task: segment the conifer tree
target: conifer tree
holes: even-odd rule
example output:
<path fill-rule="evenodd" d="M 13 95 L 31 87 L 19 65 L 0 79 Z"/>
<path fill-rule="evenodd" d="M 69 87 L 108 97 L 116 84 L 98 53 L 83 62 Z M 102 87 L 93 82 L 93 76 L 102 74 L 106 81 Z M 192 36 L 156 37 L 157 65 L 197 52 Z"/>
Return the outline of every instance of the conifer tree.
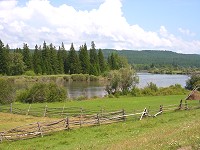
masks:
<path fill-rule="evenodd" d="M 106 70 L 106 63 L 101 49 L 100 48 L 98 52 L 99 64 L 101 73 L 105 72 Z"/>
<path fill-rule="evenodd" d="M 50 58 L 51 70 L 52 70 L 51 74 L 58 74 L 58 61 L 57 52 L 55 46 L 53 46 L 52 42 L 50 45 Z"/>
<path fill-rule="evenodd" d="M 99 61 L 97 53 L 95 48 L 95 44 L 93 40 L 91 43 L 90 56 L 90 74 L 95 75 L 96 75 L 96 76 L 100 74 Z"/>
<path fill-rule="evenodd" d="M 33 56 L 33 69 L 36 74 L 41 74 L 42 73 L 42 69 L 41 65 L 42 61 L 41 63 L 42 60 L 42 57 L 41 48 L 38 49 L 38 47 L 36 44 Z"/>
<path fill-rule="evenodd" d="M 87 47 L 86 42 L 84 45 L 80 47 L 79 53 L 79 57 L 81 65 L 81 73 L 85 74 L 89 74 L 90 72 L 90 61 L 87 49 Z"/>
<path fill-rule="evenodd" d="M 69 53 L 69 58 L 68 56 L 69 60 L 68 58 L 69 62 L 69 70 L 70 74 L 76 74 L 80 73 L 81 66 L 80 63 L 79 58 L 74 48 L 73 44 L 72 42 L 71 47 Z"/>
<path fill-rule="evenodd" d="M 52 72 L 50 61 L 50 52 L 49 48 L 46 44 L 46 43 L 44 40 L 42 51 L 42 73 L 45 74 L 51 74 Z"/>
<path fill-rule="evenodd" d="M 32 60 L 30 50 L 27 44 L 24 43 L 23 48 L 23 60 L 26 66 L 26 71 L 29 70 L 33 69 L 32 68 Z"/>
<path fill-rule="evenodd" d="M 9 47 L 4 47 L 4 45 L 2 41 L 0 39 L 0 74 L 5 74 L 9 75 Z"/>

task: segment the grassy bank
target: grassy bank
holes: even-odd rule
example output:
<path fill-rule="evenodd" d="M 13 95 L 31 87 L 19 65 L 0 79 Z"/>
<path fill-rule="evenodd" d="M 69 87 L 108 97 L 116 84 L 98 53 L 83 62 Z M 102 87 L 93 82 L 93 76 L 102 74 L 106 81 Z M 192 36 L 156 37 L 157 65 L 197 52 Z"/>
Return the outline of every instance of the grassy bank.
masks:
<path fill-rule="evenodd" d="M 122 150 L 127 149 L 176 149 L 181 148 L 200 149 L 200 136 L 199 132 L 200 126 L 200 119 L 199 115 L 200 111 L 199 109 L 197 110 L 185 111 L 177 112 L 173 112 L 168 114 L 164 114 L 156 118 L 148 118 L 141 121 L 137 121 L 129 120 L 125 122 L 107 125 L 80 128 L 75 130 L 59 132 L 51 135 L 27 140 L 12 142 L 4 142 L 0 144 L 0 149 L 10 149 L 22 150 L 27 149 L 31 150 L 52 149 L 58 150 L 71 149 L 82 149 L 86 150 L 91 149 L 109 149 L 113 150 L 118 149 Z M 18 118 L 18 116 L 15 117 Z"/>
<path fill-rule="evenodd" d="M 46 103 L 36 103 L 31 105 L 31 110 L 33 110 L 39 108 L 45 108 L 47 104 L 48 108 L 63 108 L 63 106 L 68 107 L 75 107 L 82 108 L 95 111 L 99 111 L 102 109 L 110 111 L 117 110 L 125 109 L 127 112 L 131 112 L 135 110 L 142 110 L 146 107 L 154 110 L 159 108 L 160 105 L 171 105 L 175 104 L 179 105 L 180 99 L 184 99 L 187 95 L 171 95 L 169 96 L 153 96 L 139 97 L 123 96 L 119 98 L 100 98 L 87 100 L 81 101 L 68 101 L 64 102 Z M 27 109 L 29 108 L 29 104 L 15 103 L 11 106 L 14 108 Z M 7 105 L 8 110 L 9 109 L 10 105 Z M 1 111 L 1 107 L 5 107 L 0 105 L 0 109 Z M 41 112 L 42 116 L 43 112 Z"/>
<path fill-rule="evenodd" d="M 31 150 L 44 149 L 56 149 L 60 150 L 69 149 L 82 149 L 86 150 L 91 149 L 109 149 L 113 150 L 118 149 L 164 149 L 176 149 L 181 148 L 196 149 L 200 149 L 200 115 L 199 117 L 200 109 L 194 110 L 167 112 L 155 118 L 147 118 L 140 121 L 135 118 L 130 118 L 125 122 L 111 124 L 91 127 L 85 127 L 68 131 L 63 131 L 47 136 L 27 140 L 12 142 L 4 142 L 0 144 L 0 149 L 5 149 L 12 150 L 10 149 L 22 150 L 27 149 Z M 101 106 L 111 110 L 114 109 L 124 108 L 126 110 L 131 110 L 135 109 L 139 110 L 144 108 L 144 106 L 149 106 L 152 108 L 157 108 L 161 103 L 166 105 L 173 104 L 178 104 L 179 100 L 185 97 L 185 95 L 181 95 L 177 96 L 167 96 L 145 97 L 125 97 L 109 99 L 108 98 L 83 101 L 76 101 L 66 102 L 64 105 L 82 107 L 90 109 L 99 109 Z M 1 113 L 1 122 L 0 131 L 16 126 L 25 124 L 31 122 L 35 122 L 44 118 L 17 115 Z M 48 106 L 53 107 L 63 106 L 64 103 L 49 103 Z M 23 107 L 27 106 L 24 104 L 17 104 Z M 42 105 L 40 104 L 35 104 L 35 107 Z"/>

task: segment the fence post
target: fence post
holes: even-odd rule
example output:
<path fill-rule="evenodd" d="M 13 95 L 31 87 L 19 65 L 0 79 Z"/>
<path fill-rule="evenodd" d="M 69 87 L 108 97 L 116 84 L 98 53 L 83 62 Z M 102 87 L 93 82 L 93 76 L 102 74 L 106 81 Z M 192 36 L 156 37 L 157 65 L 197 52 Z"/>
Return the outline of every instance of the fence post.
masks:
<path fill-rule="evenodd" d="M 41 123 L 37 122 L 38 131 L 42 137 L 43 137 L 43 136 L 40 124 Z"/>
<path fill-rule="evenodd" d="M 126 121 L 125 112 L 124 108 L 122 111 L 123 119 L 122 117 L 123 121 Z"/>
<path fill-rule="evenodd" d="M 44 115 L 42 116 L 46 117 L 47 110 L 47 106 L 46 104 L 44 111 Z"/>
<path fill-rule="evenodd" d="M 160 105 L 160 110 L 161 114 L 163 111 L 163 107 L 164 106 Z"/>
<path fill-rule="evenodd" d="M 70 129 L 69 126 L 69 119 L 68 116 L 65 120 L 65 127 L 68 131 Z"/>
<path fill-rule="evenodd" d="M 147 111 L 146 107 L 142 113 L 141 118 L 140 116 L 140 120 L 142 120 L 142 118 L 146 115 Z"/>
<path fill-rule="evenodd" d="M 65 106 L 65 104 L 64 104 L 61 115 L 62 116 L 64 112 Z"/>
<path fill-rule="evenodd" d="M 27 114 L 25 115 L 28 115 L 31 107 L 31 105 L 30 103 L 28 110 L 27 109 Z"/>
<path fill-rule="evenodd" d="M 12 113 L 12 102 L 10 105 L 10 113 Z"/>
<path fill-rule="evenodd" d="M 97 124 L 100 125 L 100 121 L 99 114 L 97 114 Z"/>
<path fill-rule="evenodd" d="M 80 108 L 80 115 L 79 119 L 80 123 L 80 128 L 82 125 L 82 120 L 83 112 L 83 108 Z"/>

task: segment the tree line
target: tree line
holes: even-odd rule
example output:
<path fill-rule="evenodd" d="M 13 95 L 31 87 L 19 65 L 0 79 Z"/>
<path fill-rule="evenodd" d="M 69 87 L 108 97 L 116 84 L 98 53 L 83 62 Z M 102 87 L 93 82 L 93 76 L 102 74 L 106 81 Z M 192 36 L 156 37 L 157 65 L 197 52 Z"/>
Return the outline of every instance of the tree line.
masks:
<path fill-rule="evenodd" d="M 30 50 L 28 44 L 24 43 L 22 48 L 16 48 L 12 52 L 8 44 L 4 46 L 4 44 L 0 39 L 0 74 L 5 75 L 21 75 L 28 71 L 32 71 L 36 74 L 48 75 L 65 74 L 88 74 L 97 76 L 102 74 L 110 70 L 116 70 L 127 66 L 128 62 L 125 57 L 120 56 L 116 53 L 112 53 L 105 59 L 104 55 L 101 49 L 97 49 L 93 40 L 91 43 L 91 48 L 88 50 L 86 43 L 83 45 L 81 45 L 78 51 L 76 51 L 72 42 L 69 50 L 65 49 L 64 43 L 60 44 L 62 45 L 58 47 L 58 51 L 52 43 L 48 45 L 44 42 L 42 46 L 35 45 L 34 50 Z"/>

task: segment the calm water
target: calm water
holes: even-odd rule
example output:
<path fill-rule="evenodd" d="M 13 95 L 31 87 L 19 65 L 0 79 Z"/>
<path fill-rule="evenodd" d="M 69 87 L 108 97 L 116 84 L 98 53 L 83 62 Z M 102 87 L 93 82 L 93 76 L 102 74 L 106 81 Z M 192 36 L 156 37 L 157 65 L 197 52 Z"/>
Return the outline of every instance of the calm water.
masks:
<path fill-rule="evenodd" d="M 95 82 L 89 82 L 91 83 L 83 82 L 70 82 L 72 83 L 68 83 L 64 86 L 66 86 L 68 90 L 68 96 L 71 98 L 73 98 L 81 96 L 91 97 L 95 96 L 102 97 L 107 94 L 105 91 L 105 85 Z M 159 87 L 165 87 L 176 84 L 180 84 L 183 88 L 186 84 L 186 81 L 190 78 L 186 75 L 174 75 L 156 74 L 142 73 L 138 73 L 139 78 L 140 82 L 138 86 L 139 87 L 143 87 L 147 85 L 147 83 L 153 82 L 155 84 Z"/>

